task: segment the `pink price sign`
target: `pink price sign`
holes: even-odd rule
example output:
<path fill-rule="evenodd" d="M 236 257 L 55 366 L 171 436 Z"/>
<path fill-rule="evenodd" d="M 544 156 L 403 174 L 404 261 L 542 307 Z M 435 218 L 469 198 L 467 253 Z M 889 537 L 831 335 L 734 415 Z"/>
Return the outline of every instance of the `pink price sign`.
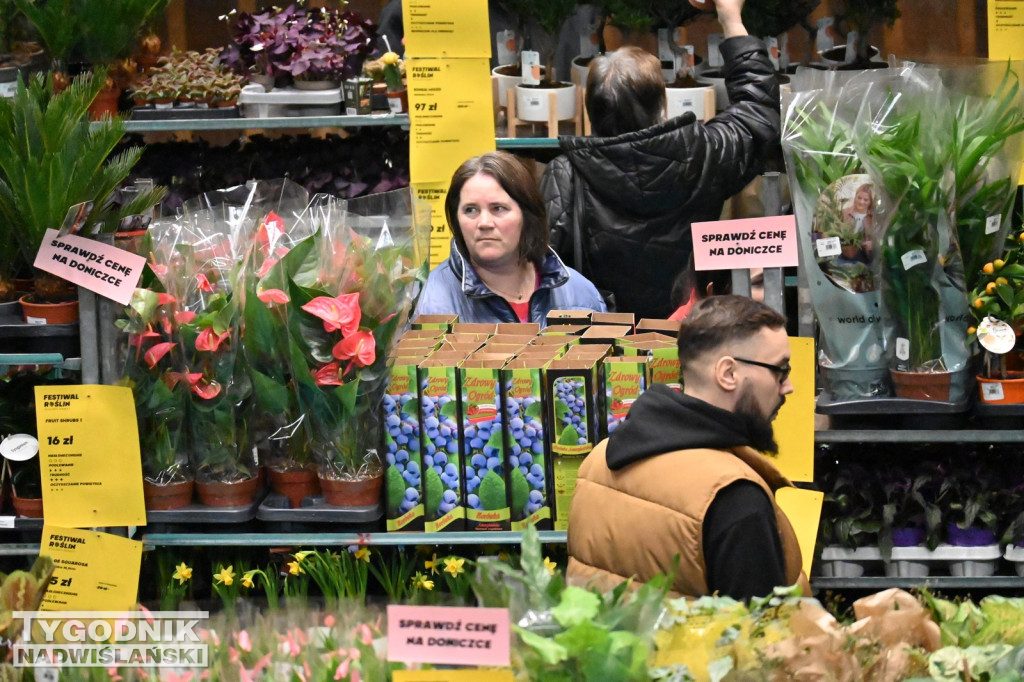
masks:
<path fill-rule="evenodd" d="M 48 229 L 35 259 L 34 266 L 122 304 L 127 305 L 142 274 L 146 261 L 144 257 L 94 240 L 70 234 L 59 237 L 56 230 Z"/>
<path fill-rule="evenodd" d="M 725 269 L 724 270 L 796 266 L 798 262 L 798 251 L 795 216 L 780 216 L 695 223 L 691 227 L 692 233 L 695 269 L 699 271 Z"/>
<path fill-rule="evenodd" d="M 388 627 L 388 661 L 474 666 L 510 666 L 510 626 L 508 610 L 500 608 L 479 608 L 389 605 L 387 609 Z"/>

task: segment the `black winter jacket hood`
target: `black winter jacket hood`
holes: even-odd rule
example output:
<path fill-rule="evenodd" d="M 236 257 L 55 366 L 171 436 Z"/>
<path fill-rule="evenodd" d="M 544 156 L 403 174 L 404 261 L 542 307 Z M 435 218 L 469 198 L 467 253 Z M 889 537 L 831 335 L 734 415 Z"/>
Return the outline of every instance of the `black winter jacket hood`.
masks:
<path fill-rule="evenodd" d="M 618 470 L 643 459 L 679 450 L 707 448 L 722 450 L 743 446 L 758 447 L 754 444 L 758 440 L 746 419 L 741 416 L 675 390 L 663 384 L 653 384 L 632 405 L 625 421 L 610 435 L 606 451 L 607 466 L 613 470 Z"/>

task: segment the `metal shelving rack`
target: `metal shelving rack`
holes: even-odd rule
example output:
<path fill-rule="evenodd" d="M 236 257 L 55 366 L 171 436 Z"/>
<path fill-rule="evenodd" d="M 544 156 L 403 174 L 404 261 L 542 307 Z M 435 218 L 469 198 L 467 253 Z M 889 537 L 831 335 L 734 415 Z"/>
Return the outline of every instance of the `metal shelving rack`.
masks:
<path fill-rule="evenodd" d="M 275 546 L 338 546 L 361 545 L 393 546 L 434 545 L 519 544 L 521 536 L 520 531 L 510 532 L 453 532 L 431 533 L 402 532 L 354 533 L 286 533 L 277 532 L 261 533 L 160 533 L 144 534 L 141 539 L 148 546 Z M 565 543 L 566 531 L 539 531 L 541 543 L 550 544 Z"/>

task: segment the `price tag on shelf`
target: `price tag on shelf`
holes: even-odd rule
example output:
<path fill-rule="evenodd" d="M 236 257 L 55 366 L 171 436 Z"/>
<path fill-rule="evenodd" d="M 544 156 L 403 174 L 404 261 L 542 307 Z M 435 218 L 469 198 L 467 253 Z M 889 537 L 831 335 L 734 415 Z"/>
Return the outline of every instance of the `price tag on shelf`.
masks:
<path fill-rule="evenodd" d="M 36 256 L 34 266 L 124 305 L 128 304 L 145 266 L 145 258 L 119 248 L 73 234 L 58 235 L 57 230 L 47 229 L 42 244 Z"/>
<path fill-rule="evenodd" d="M 46 521 L 65 528 L 145 525 L 146 519 L 142 486 L 142 473 L 134 399 L 130 388 L 119 386 L 86 385 L 47 385 L 35 387 L 36 415 L 41 460 L 40 465 Z"/>
<path fill-rule="evenodd" d="M 414 183 L 441 182 L 447 184 L 456 168 L 466 159 L 495 149 L 492 91 L 487 59 L 408 59 L 406 63 L 410 109 L 410 175 Z"/>
<path fill-rule="evenodd" d="M 40 544 L 40 553 L 50 556 L 54 562 L 54 572 L 40 609 L 44 611 L 106 611 L 129 610 L 136 604 L 143 543 L 113 535 L 94 531 L 67 528 L 46 524 L 43 528 Z"/>
<path fill-rule="evenodd" d="M 387 609 L 388 629 L 388 661 L 476 666 L 508 666 L 510 662 L 510 620 L 507 608 L 489 608 L 419 606 L 389 605 Z"/>
<path fill-rule="evenodd" d="M 795 217 L 790 215 L 694 223 L 691 228 L 693 243 L 695 269 L 699 271 L 722 269 L 741 269 L 797 266 L 798 252 Z"/>
<path fill-rule="evenodd" d="M 477 0 L 405 0 L 402 4 L 406 55 L 421 58 L 430 57 L 445 58 L 455 58 L 472 57 L 489 59 L 491 55 L 488 3 Z"/>
<path fill-rule="evenodd" d="M 5 529 L 11 529 L 15 528 L 15 516 L 0 516 L 0 528 Z"/>
<path fill-rule="evenodd" d="M 980 383 L 982 395 L 984 400 L 990 402 L 998 402 L 1004 400 L 1004 393 L 1002 384 L 993 382 L 994 383 L 984 382 L 985 383 Z"/>

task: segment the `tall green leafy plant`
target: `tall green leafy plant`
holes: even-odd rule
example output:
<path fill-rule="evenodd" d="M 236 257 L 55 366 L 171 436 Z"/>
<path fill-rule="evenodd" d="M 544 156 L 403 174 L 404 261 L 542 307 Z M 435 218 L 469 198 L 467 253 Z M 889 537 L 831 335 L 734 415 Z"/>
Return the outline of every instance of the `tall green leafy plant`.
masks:
<path fill-rule="evenodd" d="M 897 0 L 844 0 L 844 15 L 852 29 L 858 32 L 855 64 L 867 64 L 870 60 L 869 50 L 870 46 L 869 32 L 876 26 L 882 24 L 891 28 L 901 15 Z"/>
<path fill-rule="evenodd" d="M 115 118 L 91 124 L 87 117 L 88 107 L 103 85 L 105 74 L 78 77 L 65 90 L 55 94 L 50 78 L 38 74 L 27 84 L 20 80 L 13 99 L 0 98 L 0 220 L 17 243 L 24 263 L 32 263 L 48 228 L 59 229 L 70 208 L 80 203 L 91 202 L 92 208 L 83 231 L 89 233 L 93 228 L 114 231 L 122 217 L 143 213 L 157 203 L 164 194 L 163 188 L 143 191 L 127 205 L 117 206 L 112 193 L 126 179 L 142 153 L 142 148 L 134 146 L 115 152 L 124 134 L 124 122 Z"/>

